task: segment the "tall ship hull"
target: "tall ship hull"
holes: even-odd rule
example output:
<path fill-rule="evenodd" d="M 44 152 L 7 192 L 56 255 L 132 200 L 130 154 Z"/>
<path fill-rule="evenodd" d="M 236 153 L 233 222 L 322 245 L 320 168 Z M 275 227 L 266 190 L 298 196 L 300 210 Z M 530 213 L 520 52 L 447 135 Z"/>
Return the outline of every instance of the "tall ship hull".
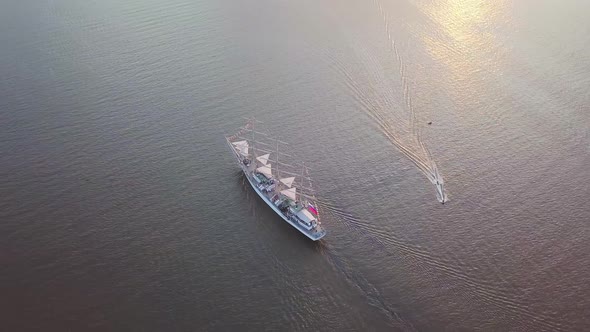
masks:
<path fill-rule="evenodd" d="M 251 120 L 235 134 L 230 136 L 226 136 L 227 145 L 233 153 L 238 164 L 252 188 L 273 211 L 286 222 L 313 241 L 317 241 L 326 235 L 326 231 L 321 224 L 317 205 L 311 184 L 311 180 L 308 175 L 308 168 L 302 163 L 300 167 L 281 161 L 288 155 L 280 151 L 280 146 L 288 143 L 272 139 L 265 133 L 253 130 L 255 120 Z"/>

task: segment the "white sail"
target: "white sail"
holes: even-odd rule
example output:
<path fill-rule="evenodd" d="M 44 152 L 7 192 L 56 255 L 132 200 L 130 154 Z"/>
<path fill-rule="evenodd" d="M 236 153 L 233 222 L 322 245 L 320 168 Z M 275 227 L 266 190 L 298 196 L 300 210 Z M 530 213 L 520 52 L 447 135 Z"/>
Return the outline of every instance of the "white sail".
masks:
<path fill-rule="evenodd" d="M 254 119 L 249 119 L 245 127 L 241 128 L 235 134 L 225 137 L 232 153 L 237 160 L 239 166 L 255 193 L 259 196 L 286 222 L 313 241 L 317 241 L 326 235 L 326 231 L 321 224 L 317 210 L 311 203 L 316 204 L 311 181 L 308 174 L 306 165 L 293 156 L 280 151 L 282 146 L 287 145 L 287 143 L 274 139 L 267 133 L 254 131 L 254 124 L 258 122 Z M 249 132 L 252 136 L 248 137 Z"/>
<path fill-rule="evenodd" d="M 296 188 L 294 187 L 289 189 L 283 190 L 281 191 L 281 195 L 282 194 L 293 200 L 296 200 Z"/>
<path fill-rule="evenodd" d="M 243 140 L 243 141 L 234 142 L 232 143 L 240 153 L 241 154 L 244 156 L 248 156 L 249 149 L 249 145 L 247 141 Z"/>
<path fill-rule="evenodd" d="M 256 170 L 261 173 L 268 177 L 266 178 L 271 178 L 272 176 L 271 168 L 271 164 L 267 164 L 267 165 L 259 167 Z"/>
<path fill-rule="evenodd" d="M 293 181 L 294 183 L 295 177 L 287 177 L 289 178 L 284 178 L 280 179 L 280 183 L 281 182 L 287 186 L 287 187 L 291 188 Z"/>
<path fill-rule="evenodd" d="M 240 152 L 242 155 L 247 157 L 249 152 L 249 148 L 247 145 L 243 147 L 240 150 Z"/>
<path fill-rule="evenodd" d="M 247 141 L 246 140 L 242 140 L 242 141 L 233 142 L 232 144 L 237 147 L 243 145 L 247 145 Z"/>
<path fill-rule="evenodd" d="M 258 161 L 265 165 L 267 165 L 269 157 L 270 157 L 270 154 L 266 154 L 256 158 Z"/>

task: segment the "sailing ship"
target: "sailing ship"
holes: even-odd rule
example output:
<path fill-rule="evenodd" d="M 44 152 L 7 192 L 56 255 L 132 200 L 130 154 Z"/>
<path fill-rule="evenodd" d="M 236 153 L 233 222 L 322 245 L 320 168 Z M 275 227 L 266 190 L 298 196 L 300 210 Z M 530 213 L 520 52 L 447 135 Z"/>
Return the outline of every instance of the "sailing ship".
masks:
<path fill-rule="evenodd" d="M 253 189 L 270 208 L 275 212 L 286 222 L 313 241 L 317 241 L 326 235 L 326 231 L 321 224 L 315 196 L 312 186 L 312 182 L 309 176 L 309 169 L 303 162 L 299 165 L 289 160 L 289 163 L 284 162 L 285 157 L 293 159 L 292 156 L 281 151 L 281 147 L 289 144 L 272 137 L 268 134 L 254 129 L 255 124 L 262 122 L 254 119 L 249 119 L 245 126 L 241 127 L 235 134 L 225 137 L 228 145 L 236 158 L 239 166 Z"/>

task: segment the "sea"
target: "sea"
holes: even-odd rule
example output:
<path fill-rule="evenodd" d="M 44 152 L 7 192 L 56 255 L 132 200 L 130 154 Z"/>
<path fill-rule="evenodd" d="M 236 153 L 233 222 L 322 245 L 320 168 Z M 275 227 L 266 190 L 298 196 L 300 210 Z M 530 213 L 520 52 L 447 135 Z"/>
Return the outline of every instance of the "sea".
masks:
<path fill-rule="evenodd" d="M 3 0 L 0 4 L 0 312 L 2 331 L 590 331 L 590 0 L 246 0 Z M 283 151 L 309 166 L 326 237 L 314 243 L 282 220 L 251 190 L 224 139 L 252 117 L 263 122 L 267 131 L 289 144 Z"/>

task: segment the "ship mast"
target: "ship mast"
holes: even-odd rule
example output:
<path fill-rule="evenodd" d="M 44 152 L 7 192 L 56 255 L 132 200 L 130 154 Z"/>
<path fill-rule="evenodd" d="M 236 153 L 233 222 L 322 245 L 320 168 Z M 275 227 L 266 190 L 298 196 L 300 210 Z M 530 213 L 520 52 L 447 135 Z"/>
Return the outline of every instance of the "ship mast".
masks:
<path fill-rule="evenodd" d="M 253 130 L 254 128 L 254 121 L 253 123 L 252 119 L 249 119 L 247 124 L 246 127 L 250 126 L 252 128 L 251 133 L 252 131 L 252 144 L 251 142 L 252 148 L 253 162 L 254 162 L 256 157 L 256 153 L 254 149 L 255 137 L 255 131 Z"/>
<path fill-rule="evenodd" d="M 277 179 L 280 179 L 279 166 L 280 165 L 279 158 L 279 141 L 277 138 L 276 143 L 276 165 Z"/>
<path fill-rule="evenodd" d="M 253 117 L 249 118 L 245 118 L 247 121 L 246 125 L 242 129 L 246 132 L 250 131 L 251 133 L 251 142 L 252 154 L 253 158 L 251 159 L 256 159 L 257 155 L 256 151 L 261 149 L 255 148 L 254 149 L 254 144 L 259 145 L 259 141 L 258 143 L 255 138 L 255 134 L 261 134 L 265 136 L 267 136 L 263 133 L 261 133 L 255 130 L 254 129 L 256 123 L 262 123 L 262 122 Z M 238 137 L 241 136 L 240 134 Z"/>
<path fill-rule="evenodd" d="M 306 196 L 303 191 L 304 187 L 304 181 L 303 179 L 305 178 L 304 174 L 305 168 L 305 164 L 302 160 L 302 168 L 300 177 L 301 179 L 301 184 L 300 197 L 303 193 L 304 194 L 303 197 L 307 197 Z"/>

